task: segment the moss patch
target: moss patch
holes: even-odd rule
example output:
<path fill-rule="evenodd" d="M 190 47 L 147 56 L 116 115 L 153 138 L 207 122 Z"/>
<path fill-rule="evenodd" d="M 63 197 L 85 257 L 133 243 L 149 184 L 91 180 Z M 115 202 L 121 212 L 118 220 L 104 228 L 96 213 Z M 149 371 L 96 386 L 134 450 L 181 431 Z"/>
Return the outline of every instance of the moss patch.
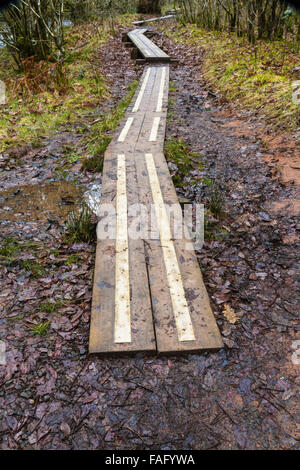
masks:
<path fill-rule="evenodd" d="M 300 45 L 296 42 L 259 40 L 255 46 L 250 45 L 245 38 L 239 38 L 235 34 L 224 32 L 207 32 L 194 25 L 188 25 L 169 30 L 168 35 L 176 41 L 204 48 L 205 53 L 203 67 L 203 71 L 206 78 L 215 89 L 222 93 L 224 97 L 240 107 L 256 110 L 265 116 L 266 120 L 274 126 L 283 130 L 295 131 L 300 126 L 300 105 L 293 102 L 292 97 L 292 83 L 299 78 L 294 71 L 299 62 Z"/>
<path fill-rule="evenodd" d="M 186 143 L 181 140 L 171 139 L 165 142 L 164 150 L 167 161 L 175 165 L 176 165 L 176 170 L 172 177 L 175 187 L 182 187 L 188 184 L 192 186 L 195 184 L 199 184 L 199 178 L 195 179 L 190 177 L 190 172 L 196 169 L 202 172 L 204 166 L 201 160 L 202 156 L 200 153 L 193 152 Z"/>
<path fill-rule="evenodd" d="M 100 120 L 93 125 L 87 140 L 87 147 L 88 151 L 92 156 L 83 160 L 83 168 L 93 172 L 101 172 L 103 167 L 104 155 L 105 151 L 111 140 L 111 134 L 117 127 L 122 119 L 125 115 L 125 111 L 129 105 L 138 86 L 139 82 L 136 80 L 130 84 L 129 89 L 126 95 L 115 109 L 102 120 Z"/>
<path fill-rule="evenodd" d="M 38 324 L 33 327 L 32 326 L 32 331 L 34 335 L 36 335 L 43 336 L 47 334 L 50 327 L 50 323 L 49 321 L 45 321 Z"/>

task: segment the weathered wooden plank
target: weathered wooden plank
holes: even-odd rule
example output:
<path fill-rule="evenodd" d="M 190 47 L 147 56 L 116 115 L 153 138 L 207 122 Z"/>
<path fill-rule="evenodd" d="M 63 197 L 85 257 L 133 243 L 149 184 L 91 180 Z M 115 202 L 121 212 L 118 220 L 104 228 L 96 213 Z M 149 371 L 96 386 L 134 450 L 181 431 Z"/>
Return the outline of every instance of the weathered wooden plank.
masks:
<path fill-rule="evenodd" d="M 110 353 L 148 351 L 156 351 L 156 346 L 154 332 L 150 297 L 143 240 L 128 238 L 128 257 L 130 330 L 130 334 L 128 338 L 128 323 L 122 326 L 122 318 L 120 323 L 121 327 L 116 335 L 116 306 L 124 315 L 124 305 L 126 311 L 126 299 L 120 300 L 120 295 L 124 295 L 124 273 L 122 264 L 118 268 L 118 241 L 111 239 L 105 240 L 99 239 L 97 244 L 94 279 L 89 353 Z M 136 180 L 136 173 L 132 151 L 132 142 L 136 141 L 139 135 L 141 124 L 140 120 L 133 120 L 130 129 L 130 139 L 119 139 L 128 121 L 127 117 L 121 124 L 105 154 L 103 173 L 103 191 L 100 209 L 105 204 L 112 204 L 114 208 L 120 211 L 121 205 L 117 207 L 118 193 L 118 172 L 118 156 L 123 155 L 123 161 L 126 166 L 126 187 L 127 205 L 129 206 L 137 202 L 138 198 Z M 122 255 L 124 248 L 121 238 L 120 254 Z M 126 210 L 127 225 L 131 223 L 131 218 L 127 216 L 127 208 Z M 121 286 L 118 290 L 117 283 Z"/>
<path fill-rule="evenodd" d="M 148 58 L 153 56 L 153 52 L 152 51 L 148 46 L 144 44 L 141 38 L 142 36 L 143 35 L 134 30 L 128 34 L 129 39 L 132 41 L 139 50 L 143 56 L 143 57 Z"/>
<path fill-rule="evenodd" d="M 158 309 L 154 315 L 158 322 L 156 328 L 157 347 L 159 352 L 191 351 L 200 349 L 207 350 L 212 349 L 214 350 L 222 347 L 222 341 L 210 304 L 197 259 L 194 250 L 189 250 L 190 241 L 184 237 L 180 239 L 174 237 L 174 229 L 171 225 L 172 236 L 177 258 L 186 299 L 188 306 L 195 337 L 195 341 L 180 341 L 178 335 L 170 333 L 169 323 L 174 318 L 169 318 Z M 164 201 L 168 201 L 168 204 L 179 204 L 178 200 L 163 153 L 155 153 L 153 157 L 159 181 L 162 196 Z M 153 298 L 153 289 L 150 281 L 151 289 L 151 294 Z M 183 228 L 182 232 L 184 236 Z"/>
<path fill-rule="evenodd" d="M 168 15 L 164 15 L 166 16 L 152 18 L 138 21 L 133 21 L 132 24 L 135 25 L 142 25 L 142 24 L 156 21 L 160 21 L 168 19 L 174 18 L 175 14 L 170 14 Z"/>
<path fill-rule="evenodd" d="M 139 34 L 139 38 L 143 44 L 153 52 L 156 56 L 161 58 L 163 57 L 168 58 L 169 56 L 161 49 L 154 43 L 148 38 L 143 34 Z"/>
<path fill-rule="evenodd" d="M 150 61 L 166 61 L 166 62 L 170 61 L 170 57 L 156 45 L 148 38 L 144 35 L 145 29 L 136 29 L 128 33 L 128 38 L 133 42 L 140 52 L 144 58 Z"/>
<path fill-rule="evenodd" d="M 150 99 L 152 89 L 154 85 L 156 76 L 156 67 L 146 67 L 143 75 L 141 79 L 140 86 L 131 103 L 128 109 L 128 113 L 135 113 L 140 112 L 144 113 L 144 111 L 148 105 L 149 97 Z"/>
<path fill-rule="evenodd" d="M 143 34 L 138 31 L 137 31 L 135 35 L 135 37 L 139 43 L 141 43 L 155 55 L 162 56 L 167 56 L 167 54 L 163 51 L 156 45 L 147 37 Z"/>

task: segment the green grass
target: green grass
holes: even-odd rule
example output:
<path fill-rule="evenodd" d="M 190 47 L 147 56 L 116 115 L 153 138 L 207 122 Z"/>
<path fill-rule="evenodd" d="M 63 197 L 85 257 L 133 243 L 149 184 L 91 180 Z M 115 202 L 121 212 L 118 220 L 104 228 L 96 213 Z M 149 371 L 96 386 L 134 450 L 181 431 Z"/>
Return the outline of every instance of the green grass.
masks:
<path fill-rule="evenodd" d="M 101 135 L 97 138 L 97 142 L 93 144 L 92 157 L 85 158 L 82 163 L 82 168 L 94 173 L 98 172 L 102 172 L 104 160 L 104 154 L 111 140 L 111 136 Z"/>
<path fill-rule="evenodd" d="M 93 125 L 88 138 L 86 141 L 88 151 L 92 156 L 83 160 L 82 165 L 84 169 L 93 172 L 101 172 L 103 167 L 104 155 L 105 151 L 111 140 L 111 135 L 108 135 L 117 128 L 121 120 L 125 116 L 125 112 L 129 105 L 138 86 L 139 82 L 135 79 L 130 85 L 127 93 L 116 108 L 102 120 L 100 120 Z"/>
<path fill-rule="evenodd" d="M 0 248 L 0 264 L 7 266 L 17 266 L 31 273 L 31 277 L 35 278 L 39 277 L 45 273 L 45 269 L 43 265 L 39 262 L 35 260 L 29 259 L 20 259 L 20 254 L 24 255 L 27 250 L 29 250 L 31 255 L 34 250 L 40 247 L 41 243 L 35 242 L 28 240 L 20 242 L 16 238 L 11 237 L 2 241 L 2 245 Z"/>
<path fill-rule="evenodd" d="M 208 206 L 210 211 L 217 219 L 221 218 L 222 215 L 224 211 L 224 205 L 225 201 L 224 200 L 224 196 L 220 189 L 215 185 L 212 185 L 211 192 L 210 190 L 209 206 Z"/>
<path fill-rule="evenodd" d="M 67 55 L 66 62 L 63 68 L 64 86 L 58 86 L 55 82 L 42 90 L 34 90 L 29 94 L 24 91 L 16 90 L 15 86 L 19 79 L 24 79 L 24 75 L 18 73 L 14 70 L 12 60 L 5 49 L 0 49 L 0 61 L 2 65 L 0 69 L 0 79 L 4 80 L 7 86 L 7 104 L 2 113 L 0 120 L 0 152 L 11 146 L 22 144 L 31 141 L 37 141 L 41 138 L 51 134 L 62 126 L 69 126 L 75 121 L 84 121 L 85 117 L 91 112 L 102 102 L 109 97 L 109 91 L 96 53 L 101 44 L 105 42 L 109 36 L 108 31 L 104 29 L 100 30 L 96 25 L 85 25 L 84 29 L 79 27 L 74 27 L 66 32 L 66 44 Z"/>
<path fill-rule="evenodd" d="M 84 203 L 80 208 L 72 211 L 69 215 L 66 223 L 66 227 L 65 240 L 72 243 L 81 242 L 91 242 L 95 239 L 96 233 L 96 225 L 93 221 L 93 214 L 91 209 Z"/>
<path fill-rule="evenodd" d="M 173 181 L 175 186 L 180 187 L 187 183 L 186 178 L 189 178 L 190 173 L 196 166 L 199 170 L 203 170 L 203 164 L 201 160 L 202 154 L 191 151 L 187 144 L 181 140 L 171 139 L 165 142 L 164 150 L 167 161 L 175 164 L 178 169 L 173 177 Z M 189 182 L 190 185 L 199 183 L 192 178 Z"/>
<path fill-rule="evenodd" d="M 167 161 L 171 162 L 177 166 L 178 170 L 172 178 L 175 186 L 180 188 L 187 186 L 190 188 L 193 186 L 205 186 L 209 187 L 209 198 L 204 220 L 204 232 L 206 241 L 223 240 L 228 234 L 221 229 L 221 221 L 224 214 L 224 197 L 218 186 L 207 176 L 203 176 L 201 172 L 204 168 L 200 153 L 192 152 L 186 143 L 181 140 L 172 139 L 165 142 L 165 153 Z M 190 177 L 190 172 L 196 168 L 200 171 L 200 175 L 195 177 Z"/>
<path fill-rule="evenodd" d="M 294 131 L 300 126 L 300 105 L 292 102 L 292 84 L 297 78 L 292 70 L 299 64 L 300 45 L 295 42 L 273 41 L 259 40 L 255 46 L 250 45 L 245 38 L 238 38 L 235 34 L 224 32 L 208 32 L 199 28 L 195 25 L 181 26 L 177 25 L 176 29 L 171 29 L 168 33 L 170 37 L 177 41 L 197 47 L 204 48 L 205 52 L 203 70 L 205 77 L 215 90 L 219 91 L 227 100 L 232 101 L 234 105 L 252 110 L 258 110 L 273 127 L 283 130 Z"/>
<path fill-rule="evenodd" d="M 73 163 L 79 160 L 80 156 L 76 151 L 76 149 L 71 146 L 67 145 L 63 146 L 63 152 L 66 159 L 69 163 Z"/>
<path fill-rule="evenodd" d="M 176 93 L 177 91 L 176 82 L 174 81 L 170 81 L 169 86 L 169 92 L 172 93 Z"/>
<path fill-rule="evenodd" d="M 49 321 L 45 321 L 40 323 L 39 324 L 32 327 L 32 331 L 34 335 L 44 336 L 45 335 L 48 333 L 50 327 L 50 323 Z"/>
<path fill-rule="evenodd" d="M 5 319 L 7 319 L 7 321 L 11 322 L 18 321 L 22 319 L 23 319 L 23 315 L 21 314 L 17 315 L 13 317 L 9 317 Z"/>
<path fill-rule="evenodd" d="M 34 260 L 24 259 L 26 260 L 21 260 L 20 263 L 21 267 L 26 270 L 26 271 L 31 273 L 31 277 L 33 278 L 37 278 L 42 276 L 45 272 L 45 269 L 43 265 L 42 265 L 38 262 Z"/>
<path fill-rule="evenodd" d="M 60 300 L 55 302 L 51 302 L 50 300 L 47 300 L 47 302 L 41 304 L 40 309 L 42 311 L 48 313 L 53 313 L 59 308 L 64 305 L 65 302 Z"/>
<path fill-rule="evenodd" d="M 82 133 L 87 132 L 86 121 L 95 114 L 98 106 L 110 97 L 109 87 L 106 79 L 102 61 L 102 53 L 99 49 L 108 39 L 118 31 L 119 26 L 130 25 L 132 20 L 137 16 L 132 14 L 126 14 L 101 23 L 96 20 L 88 24 L 74 26 L 66 28 L 65 34 L 66 44 L 66 57 L 60 80 L 47 81 L 42 90 L 38 90 L 33 86 L 30 92 L 20 88 L 20 84 L 27 76 L 15 71 L 13 59 L 5 48 L 0 50 L 0 79 L 6 83 L 7 106 L 1 111 L 0 120 L 0 152 L 4 152 L 7 148 L 29 142 L 38 144 L 42 138 L 51 135 L 59 129 L 70 130 Z M 54 65 L 44 63 L 45 70 L 52 76 L 51 69 Z M 70 162 L 76 161 L 76 155 L 69 155 Z M 26 79 L 26 84 L 31 82 Z"/>
<path fill-rule="evenodd" d="M 20 249 L 20 245 L 17 242 L 13 237 L 11 237 L 5 240 L 2 247 L 0 247 L 0 262 L 4 264 L 9 265 L 15 260 L 18 254 Z"/>
<path fill-rule="evenodd" d="M 70 255 L 65 262 L 66 265 L 78 264 L 82 262 L 81 258 L 77 255 Z"/>

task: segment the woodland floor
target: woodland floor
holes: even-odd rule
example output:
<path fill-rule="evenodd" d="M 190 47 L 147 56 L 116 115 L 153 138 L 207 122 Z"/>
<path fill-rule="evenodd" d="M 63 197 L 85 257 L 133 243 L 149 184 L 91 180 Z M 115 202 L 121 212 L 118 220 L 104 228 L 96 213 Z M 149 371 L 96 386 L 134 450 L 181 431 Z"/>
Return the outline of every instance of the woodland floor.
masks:
<path fill-rule="evenodd" d="M 297 183 L 278 171 L 278 159 L 294 162 L 293 136 L 272 137 L 254 114 L 236 111 L 209 91 L 201 74 L 202 53 L 174 43 L 157 33 L 156 40 L 180 59 L 179 66 L 171 65 L 171 78 L 178 90 L 170 94 L 171 102 L 166 139 L 182 139 L 196 152 L 201 152 L 202 171 L 195 161 L 190 177 L 209 178 L 224 197 L 223 212 L 198 256 L 215 315 L 226 345 L 220 352 L 166 357 L 137 356 L 105 359 L 87 357 L 92 279 L 95 249 L 95 244 L 65 244 L 62 239 L 66 214 L 80 199 L 82 193 L 101 180 L 99 175 L 81 171 L 81 164 L 76 162 L 65 172 L 57 170 L 62 166 L 64 145 L 80 145 L 81 134 L 62 132 L 45 141 L 41 148 L 17 148 L 2 157 L 0 182 L 8 191 L 1 202 L 0 217 L 2 243 L 16 258 L 2 269 L 0 280 L 0 324 L 6 331 L 7 366 L 0 366 L 1 449 L 296 449 L 299 445 L 299 414 L 297 394 L 299 383 L 299 368 L 291 359 L 297 332 L 297 258 L 299 243 L 296 218 L 299 213 Z M 115 104 L 123 96 L 126 85 L 141 74 L 142 68 L 134 65 L 118 36 L 99 50 L 105 73 L 111 79 Z M 191 190 L 188 184 L 178 189 L 178 194 L 209 205 L 211 185 L 200 185 Z M 33 334 L 33 327 L 50 320 L 49 331 L 43 336 Z M 229 305 L 237 317 L 235 323 L 229 323 L 223 313 L 225 304 Z M 110 101 L 95 111 L 94 119 L 114 104 Z M 39 192 L 42 186 L 47 198 L 43 201 Z M 20 214 L 17 218 L 13 213 L 18 205 Z"/>

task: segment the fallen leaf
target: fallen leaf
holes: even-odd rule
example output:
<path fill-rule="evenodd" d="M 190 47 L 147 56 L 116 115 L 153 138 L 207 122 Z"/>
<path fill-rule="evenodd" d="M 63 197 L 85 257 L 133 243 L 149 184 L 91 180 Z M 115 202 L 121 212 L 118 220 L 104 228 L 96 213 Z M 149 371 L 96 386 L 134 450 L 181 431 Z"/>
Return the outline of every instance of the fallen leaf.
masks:
<path fill-rule="evenodd" d="M 223 314 L 225 318 L 226 318 L 229 323 L 234 324 L 239 320 L 239 319 L 232 308 L 226 303 L 227 304 L 224 304 Z"/>
<path fill-rule="evenodd" d="M 70 425 L 69 427 L 68 423 L 64 422 L 60 424 L 60 430 L 66 435 L 70 435 L 71 430 L 70 429 Z"/>

